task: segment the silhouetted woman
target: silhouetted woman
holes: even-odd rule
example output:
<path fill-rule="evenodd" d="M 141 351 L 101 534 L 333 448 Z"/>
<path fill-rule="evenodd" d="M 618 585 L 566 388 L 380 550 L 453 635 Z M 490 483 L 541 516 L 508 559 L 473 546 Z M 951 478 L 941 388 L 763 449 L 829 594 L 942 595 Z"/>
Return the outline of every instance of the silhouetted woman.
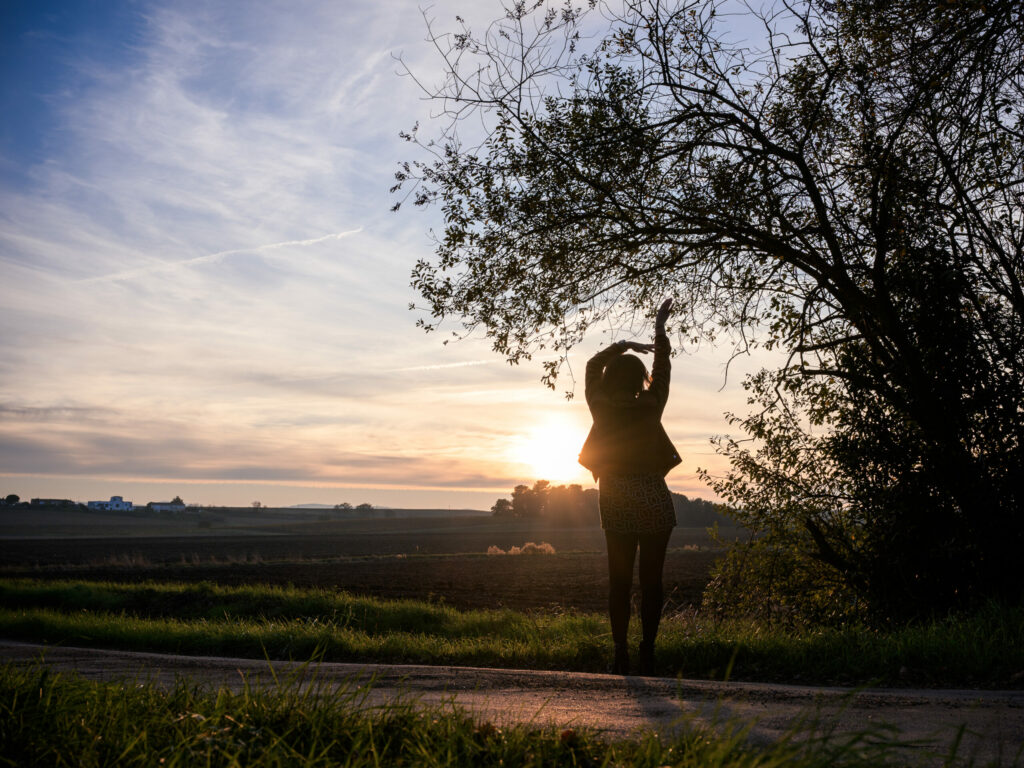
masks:
<path fill-rule="evenodd" d="M 663 605 L 662 573 L 667 544 L 676 521 L 672 498 L 663 477 L 681 461 L 660 422 L 668 398 L 670 378 L 670 344 L 664 327 L 673 301 L 664 301 L 656 317 L 654 345 L 621 340 L 596 354 L 586 363 L 585 394 L 594 422 L 580 455 L 580 463 L 593 472 L 599 483 L 600 516 L 606 539 L 609 569 L 609 613 L 615 652 L 612 673 L 629 674 L 627 635 L 634 559 L 639 548 L 642 640 L 640 647 L 640 673 L 653 675 L 655 641 Z M 655 354 L 650 377 L 642 360 L 626 351 Z"/>

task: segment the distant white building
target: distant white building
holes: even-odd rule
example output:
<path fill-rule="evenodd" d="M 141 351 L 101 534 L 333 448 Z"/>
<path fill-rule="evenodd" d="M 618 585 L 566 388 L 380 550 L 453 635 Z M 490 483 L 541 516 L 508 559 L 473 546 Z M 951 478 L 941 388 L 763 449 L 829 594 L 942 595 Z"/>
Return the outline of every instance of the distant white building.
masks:
<path fill-rule="evenodd" d="M 124 501 L 122 496 L 112 496 L 109 501 L 88 501 L 87 506 L 90 510 L 105 511 L 132 511 L 134 507 L 132 501 Z"/>
<path fill-rule="evenodd" d="M 151 502 L 146 505 L 154 512 L 161 513 L 181 513 L 185 512 L 187 508 L 185 504 L 170 502 Z"/>

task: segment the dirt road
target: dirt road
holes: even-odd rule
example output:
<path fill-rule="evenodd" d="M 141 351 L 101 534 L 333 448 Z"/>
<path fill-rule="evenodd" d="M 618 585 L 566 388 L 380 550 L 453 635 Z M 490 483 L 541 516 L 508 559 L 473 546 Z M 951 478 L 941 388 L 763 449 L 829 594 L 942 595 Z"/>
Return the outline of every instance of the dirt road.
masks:
<path fill-rule="evenodd" d="M 448 667 L 324 663 L 314 667 L 285 662 L 273 662 L 274 671 L 282 680 L 293 674 L 308 684 L 315 681 L 323 685 L 364 685 L 373 680 L 367 703 L 373 705 L 408 696 L 425 705 L 454 702 L 477 717 L 501 724 L 518 722 L 597 729 L 615 737 L 647 729 L 669 732 L 695 722 L 718 724 L 730 719 L 754 723 L 750 738 L 759 742 L 776 740 L 799 718 L 816 718 L 823 730 L 834 729 L 839 733 L 860 731 L 869 726 L 898 728 L 898 741 L 906 743 L 911 761 L 940 765 L 959 729 L 965 729 L 957 763 L 1024 765 L 1024 692 L 945 690 L 866 690 L 744 683 L 721 683 L 661 678 L 624 678 L 597 674 Z M 240 690 L 245 682 L 274 685 L 268 662 L 248 659 L 182 656 L 35 645 L 0 641 L 0 659 L 22 664 L 36 663 L 41 656 L 52 669 L 76 672 L 90 679 L 170 684 L 180 676 L 205 685 Z"/>

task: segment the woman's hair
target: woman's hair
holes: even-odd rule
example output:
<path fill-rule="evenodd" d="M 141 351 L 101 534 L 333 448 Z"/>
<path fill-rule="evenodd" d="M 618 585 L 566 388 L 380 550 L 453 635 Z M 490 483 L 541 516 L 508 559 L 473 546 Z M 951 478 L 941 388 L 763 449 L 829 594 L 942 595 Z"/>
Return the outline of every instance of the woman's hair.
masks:
<path fill-rule="evenodd" d="M 641 392 L 649 381 L 648 372 L 642 360 L 634 355 L 624 354 L 609 362 L 604 369 L 602 379 L 602 388 L 605 394 L 611 396 L 634 397 Z"/>

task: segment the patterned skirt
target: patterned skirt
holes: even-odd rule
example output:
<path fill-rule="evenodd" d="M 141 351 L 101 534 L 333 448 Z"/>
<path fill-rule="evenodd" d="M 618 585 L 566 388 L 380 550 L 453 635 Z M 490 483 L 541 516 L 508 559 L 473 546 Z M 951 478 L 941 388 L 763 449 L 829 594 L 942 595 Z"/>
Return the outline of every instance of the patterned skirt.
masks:
<path fill-rule="evenodd" d="M 613 533 L 645 534 L 665 532 L 676 526 L 676 518 L 672 499 L 663 476 L 653 474 L 635 474 L 621 475 L 607 474 L 601 476 L 599 482 L 599 504 L 602 528 Z"/>

